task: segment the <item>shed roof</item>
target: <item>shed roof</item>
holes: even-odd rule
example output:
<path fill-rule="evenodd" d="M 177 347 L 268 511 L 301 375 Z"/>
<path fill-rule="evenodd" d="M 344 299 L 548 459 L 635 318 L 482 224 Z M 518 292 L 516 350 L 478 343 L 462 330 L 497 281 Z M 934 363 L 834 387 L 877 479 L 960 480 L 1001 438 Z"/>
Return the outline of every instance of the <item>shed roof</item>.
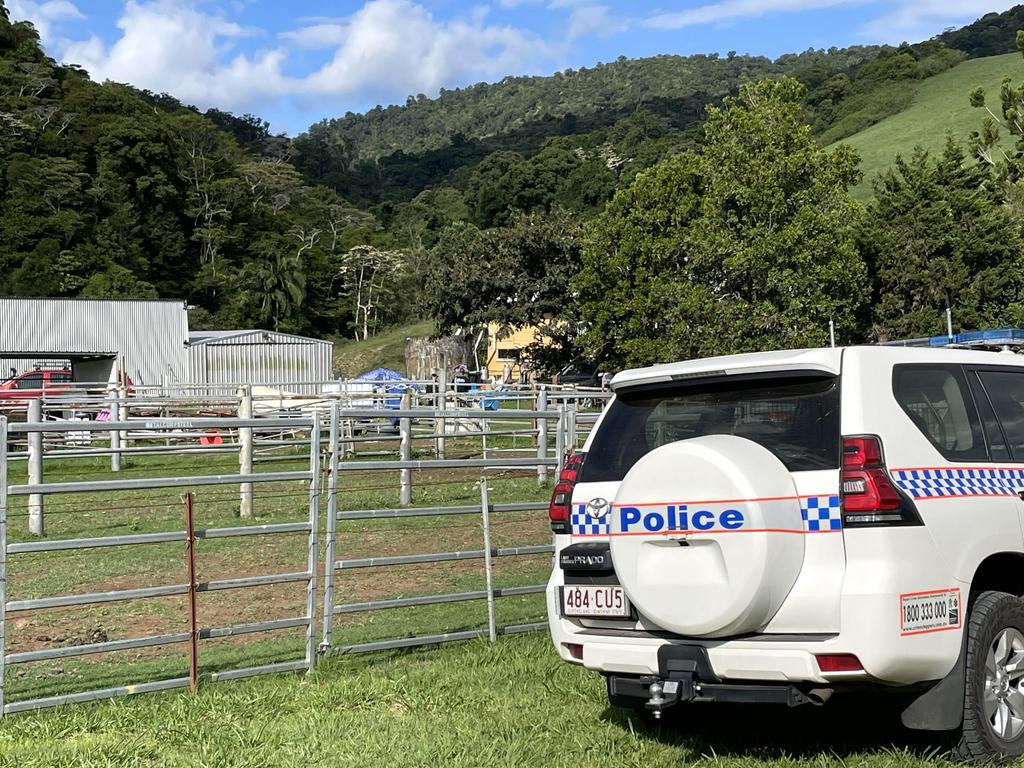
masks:
<path fill-rule="evenodd" d="M 212 330 L 190 331 L 188 343 L 192 346 L 203 344 L 239 344 L 262 343 L 321 344 L 331 345 L 329 341 L 280 332 L 257 329 L 246 329 L 244 330 Z"/>

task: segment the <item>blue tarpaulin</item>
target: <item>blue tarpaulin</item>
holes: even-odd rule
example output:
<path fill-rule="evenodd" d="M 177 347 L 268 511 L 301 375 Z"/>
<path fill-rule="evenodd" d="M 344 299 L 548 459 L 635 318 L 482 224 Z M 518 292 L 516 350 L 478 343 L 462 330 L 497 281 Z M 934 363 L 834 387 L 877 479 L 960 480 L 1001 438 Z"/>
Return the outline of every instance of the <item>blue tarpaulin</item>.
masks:
<path fill-rule="evenodd" d="M 378 368 L 367 372 L 355 378 L 356 381 L 378 382 L 389 381 L 403 381 L 408 380 L 406 376 L 396 371 L 386 368 Z"/>

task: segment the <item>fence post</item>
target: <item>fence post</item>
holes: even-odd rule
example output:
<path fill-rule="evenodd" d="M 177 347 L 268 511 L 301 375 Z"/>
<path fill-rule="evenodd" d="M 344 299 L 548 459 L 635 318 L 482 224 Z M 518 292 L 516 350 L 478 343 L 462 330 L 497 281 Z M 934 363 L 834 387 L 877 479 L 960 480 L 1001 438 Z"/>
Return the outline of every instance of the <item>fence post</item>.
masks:
<path fill-rule="evenodd" d="M 194 509 L 194 494 L 190 491 L 184 497 L 185 530 L 186 536 L 186 563 L 188 595 L 189 627 L 189 686 L 191 693 L 196 694 L 198 685 L 198 632 L 196 602 L 195 538 Z"/>
<path fill-rule="evenodd" d="M 570 452 L 574 452 L 576 448 L 577 438 L 577 411 L 576 407 L 570 407 L 567 413 L 568 420 L 567 423 L 567 438 L 566 442 L 567 448 Z"/>
<path fill-rule="evenodd" d="M 555 447 L 557 463 L 556 471 L 556 475 L 560 475 L 565 459 L 565 439 L 566 431 L 565 427 L 567 418 L 566 408 L 564 404 L 560 404 L 558 410 L 558 419 L 556 431 L 556 443 Z"/>
<path fill-rule="evenodd" d="M 488 629 L 489 640 L 493 644 L 496 640 L 495 601 L 493 583 L 493 568 L 490 529 L 490 520 L 489 515 L 490 511 L 488 481 L 486 477 L 482 477 L 480 482 L 481 494 L 481 505 L 484 547 L 485 570 L 487 597 Z"/>
<path fill-rule="evenodd" d="M 412 420 L 407 417 L 399 418 L 400 442 L 400 459 L 404 462 L 410 462 L 412 457 Z M 404 467 L 400 472 L 400 505 L 408 505 L 412 503 L 412 470 Z M 411 409 L 411 391 L 407 388 L 402 396 L 400 406 L 403 411 Z"/>
<path fill-rule="evenodd" d="M 306 615 L 308 622 L 306 636 L 306 652 L 307 672 L 313 672 L 316 661 L 316 607 L 317 585 L 316 570 L 318 562 L 318 517 L 320 486 L 320 433 L 321 427 L 319 411 L 314 411 L 310 436 L 310 470 L 311 474 L 309 506 L 309 530 L 307 568 L 307 596 Z"/>
<path fill-rule="evenodd" d="M 28 482 L 35 485 L 43 483 L 43 432 L 29 432 L 28 437 Z M 44 513 L 44 494 L 33 493 L 29 497 L 28 507 L 29 513 L 29 529 L 31 534 L 38 536 L 45 536 Z M 43 419 L 42 412 L 42 400 L 37 398 L 29 401 L 27 419 L 29 423 L 41 423 Z"/>
<path fill-rule="evenodd" d="M 548 428 L 547 419 L 543 417 L 537 420 L 537 457 L 539 462 L 537 470 L 539 484 L 546 484 L 548 476 L 548 470 L 545 463 L 547 456 Z M 542 412 L 547 412 L 547 392 L 546 387 L 542 385 L 537 398 L 537 411 Z"/>
<path fill-rule="evenodd" d="M 118 407 L 116 417 L 118 421 L 128 421 L 127 387 L 122 383 L 118 389 Z M 122 450 L 128 448 L 129 432 L 127 429 L 119 432 L 120 444 L 119 446 Z"/>
<path fill-rule="evenodd" d="M 337 515 L 337 492 L 339 476 L 339 442 L 341 438 L 339 431 L 339 404 L 336 400 L 332 405 L 330 428 L 330 437 L 329 468 L 327 479 L 328 493 L 324 575 L 323 630 L 322 639 L 318 650 L 322 653 L 330 650 L 332 643 L 334 596 L 334 564 Z"/>
<path fill-rule="evenodd" d="M 7 490 L 8 486 L 7 469 L 7 458 L 8 436 L 7 417 L 0 415 L 0 720 L 3 720 L 4 706 L 4 678 L 6 647 L 6 602 L 7 592 L 6 588 L 7 506 Z"/>
<path fill-rule="evenodd" d="M 121 472 L 120 433 L 116 430 L 110 431 L 111 457 L 111 472 Z M 111 421 L 117 421 L 120 413 L 119 400 L 117 389 L 111 385 L 111 398 L 109 410 Z"/>
<path fill-rule="evenodd" d="M 241 427 L 239 431 L 240 455 L 240 474 L 250 476 L 253 472 L 253 429 L 249 427 Z M 253 502 L 254 492 L 252 483 L 240 483 L 240 518 L 253 518 Z M 253 406 L 252 391 L 250 385 L 243 385 L 239 391 L 239 419 L 253 419 Z"/>
<path fill-rule="evenodd" d="M 444 365 L 438 384 L 438 395 L 436 401 L 436 410 L 446 411 L 447 405 L 448 368 Z M 435 431 L 438 436 L 436 442 L 436 453 L 438 459 L 444 460 L 446 456 L 445 434 L 446 432 L 446 420 L 442 418 L 440 419 L 435 419 Z"/>

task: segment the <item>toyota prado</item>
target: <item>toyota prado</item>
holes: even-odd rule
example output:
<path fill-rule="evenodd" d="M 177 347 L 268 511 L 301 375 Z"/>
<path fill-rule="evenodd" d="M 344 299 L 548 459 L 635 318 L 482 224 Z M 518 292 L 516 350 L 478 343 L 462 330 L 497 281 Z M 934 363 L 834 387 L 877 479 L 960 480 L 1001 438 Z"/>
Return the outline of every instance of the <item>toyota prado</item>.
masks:
<path fill-rule="evenodd" d="M 581 452 L 568 456 L 549 506 L 557 553 L 547 593 L 551 637 L 562 658 L 603 674 L 611 703 L 659 714 L 668 707 L 690 702 L 822 704 L 834 693 L 870 686 L 907 695 L 903 723 L 914 729 L 960 730 L 959 755 L 973 760 L 1024 754 L 1024 358 L 1009 351 L 877 346 L 758 353 L 656 366 L 615 375 L 612 399 Z"/>

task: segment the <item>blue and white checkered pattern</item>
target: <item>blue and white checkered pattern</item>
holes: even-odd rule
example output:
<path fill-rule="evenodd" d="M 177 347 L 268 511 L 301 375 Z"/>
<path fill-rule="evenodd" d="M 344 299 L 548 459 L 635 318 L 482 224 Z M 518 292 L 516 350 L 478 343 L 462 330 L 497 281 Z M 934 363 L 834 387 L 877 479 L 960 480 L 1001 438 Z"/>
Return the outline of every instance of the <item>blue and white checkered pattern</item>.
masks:
<path fill-rule="evenodd" d="M 894 470 L 892 474 L 895 481 L 900 487 L 914 498 L 958 497 L 969 496 L 1015 495 L 1018 491 L 1024 489 L 1024 469 L 1008 468 L 952 468 L 948 469 L 920 469 Z"/>
<path fill-rule="evenodd" d="M 809 532 L 834 531 L 842 530 L 842 519 L 840 497 L 836 495 L 801 497 L 801 513 L 805 530 Z"/>
<path fill-rule="evenodd" d="M 575 504 L 571 516 L 571 530 L 574 535 L 609 535 L 609 523 L 611 516 L 610 511 L 602 520 L 596 520 L 590 517 L 586 512 L 587 504 Z"/>

